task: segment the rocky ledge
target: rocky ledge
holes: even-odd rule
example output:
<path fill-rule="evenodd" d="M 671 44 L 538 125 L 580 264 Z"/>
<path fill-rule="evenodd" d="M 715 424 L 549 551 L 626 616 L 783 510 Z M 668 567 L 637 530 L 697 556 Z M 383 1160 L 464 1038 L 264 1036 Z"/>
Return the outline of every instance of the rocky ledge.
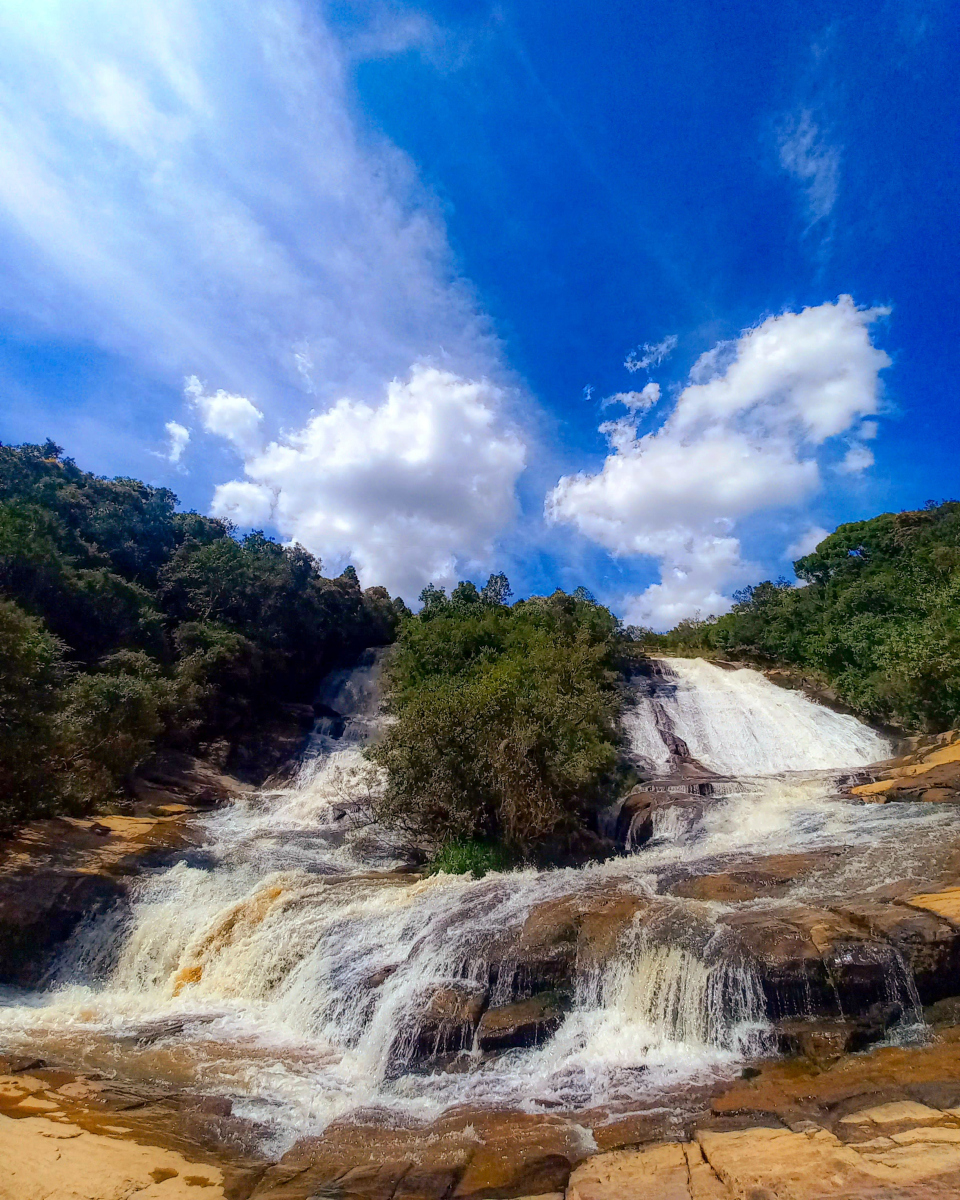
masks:
<path fill-rule="evenodd" d="M 952 730 L 939 735 L 907 739 L 902 756 L 881 764 L 870 772 L 871 781 L 849 788 L 850 794 L 867 803 L 905 802 L 960 803 L 960 730 Z"/>
<path fill-rule="evenodd" d="M 30 823 L 11 838 L 0 842 L 0 984 L 27 987 L 37 985 L 57 948 L 69 938 L 81 920 L 125 901 L 131 879 L 143 870 L 194 844 L 190 818 L 250 789 L 241 781 L 223 774 L 204 761 L 180 754 L 169 754 L 149 761 L 131 781 L 133 815 L 106 815 L 93 818 L 54 818 Z"/>

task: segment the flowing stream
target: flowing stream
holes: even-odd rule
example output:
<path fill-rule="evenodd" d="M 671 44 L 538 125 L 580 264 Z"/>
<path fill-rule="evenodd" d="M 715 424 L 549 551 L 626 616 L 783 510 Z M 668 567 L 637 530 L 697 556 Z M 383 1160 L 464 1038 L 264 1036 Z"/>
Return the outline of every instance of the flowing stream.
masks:
<path fill-rule="evenodd" d="M 664 887 L 680 871 L 699 873 L 759 856 L 840 847 L 846 852 L 794 886 L 789 897 L 847 894 L 922 870 L 954 814 L 930 805 L 864 806 L 837 798 L 838 779 L 891 754 L 889 742 L 863 724 L 774 685 L 753 670 L 726 670 L 702 660 L 663 659 L 638 679 L 624 721 L 630 753 L 653 787 L 691 797 L 690 808 L 664 813 L 647 845 L 636 853 L 576 869 L 420 879 L 401 871 L 404 847 L 370 822 L 366 810 L 380 780 L 361 752 L 379 727 L 376 657 L 371 655 L 356 669 L 327 679 L 311 747 L 291 788 L 255 795 L 201 819 L 203 847 L 138 880 L 132 904 L 81 926 L 40 992 L 11 996 L 0 1010 L 0 1047 L 36 1049 L 76 1066 L 229 1095 L 236 1113 L 263 1122 L 278 1149 L 356 1111 L 372 1109 L 429 1118 L 457 1104 L 478 1104 L 565 1111 L 648 1102 L 686 1080 L 737 1070 L 745 1058 L 771 1052 L 762 994 L 748 964 L 725 957 L 713 934 L 719 906 L 665 898 Z M 454 987 L 460 997 L 487 988 L 493 943 L 522 927 L 534 906 L 584 894 L 602 886 L 660 903 L 658 921 L 639 923 L 601 961 L 577 971 L 572 1004 L 554 1033 L 535 1046 L 490 1056 L 467 1044 L 440 1062 L 423 1061 L 423 1025 L 438 989 Z M 505 1002 L 494 986 L 488 1005 Z"/>

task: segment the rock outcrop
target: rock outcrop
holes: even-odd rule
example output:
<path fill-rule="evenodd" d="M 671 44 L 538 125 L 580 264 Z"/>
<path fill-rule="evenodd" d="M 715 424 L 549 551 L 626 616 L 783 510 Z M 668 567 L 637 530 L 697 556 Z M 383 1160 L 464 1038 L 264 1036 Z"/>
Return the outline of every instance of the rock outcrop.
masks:
<path fill-rule="evenodd" d="M 880 764 L 871 773 L 874 777 L 871 781 L 850 788 L 850 793 L 867 803 L 876 803 L 920 801 L 931 803 L 960 803 L 960 729 L 933 736 L 908 739 L 906 753 L 886 763 Z"/>
<path fill-rule="evenodd" d="M 105 815 L 94 818 L 55 818 L 28 823 L 12 837 L 0 842 L 0 985 L 34 986 L 40 981 L 56 949 L 67 940 L 82 920 L 126 901 L 130 879 L 146 867 L 163 863 L 169 856 L 195 844 L 189 819 L 196 811 L 213 807 L 248 789 L 246 784 L 224 774 L 205 761 L 172 752 L 151 758 L 131 779 L 135 815 Z"/>

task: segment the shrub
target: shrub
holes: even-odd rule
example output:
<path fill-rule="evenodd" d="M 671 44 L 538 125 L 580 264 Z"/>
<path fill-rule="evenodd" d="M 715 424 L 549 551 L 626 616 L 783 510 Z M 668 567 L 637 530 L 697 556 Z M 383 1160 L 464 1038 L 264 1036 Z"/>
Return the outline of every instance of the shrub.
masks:
<path fill-rule="evenodd" d="M 436 589 L 428 590 L 423 613 L 404 621 L 385 675 L 388 706 L 396 719 L 369 755 L 387 771 L 387 785 L 377 805 L 377 818 L 438 849 L 446 844 L 476 842 L 501 845 L 513 856 L 535 855 L 540 847 L 573 834 L 605 795 L 618 765 L 618 623 L 604 607 L 560 593 L 505 606 L 461 585 L 449 600 Z"/>

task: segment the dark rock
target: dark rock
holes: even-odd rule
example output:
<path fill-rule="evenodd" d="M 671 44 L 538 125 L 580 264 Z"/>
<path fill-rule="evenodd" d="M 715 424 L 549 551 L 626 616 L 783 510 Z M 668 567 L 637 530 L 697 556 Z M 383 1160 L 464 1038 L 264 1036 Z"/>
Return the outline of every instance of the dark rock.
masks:
<path fill-rule="evenodd" d="M 239 779 L 256 786 L 287 782 L 299 763 L 315 721 L 314 707 L 308 704 L 284 704 L 279 707 L 275 715 L 239 740 L 232 748 L 226 760 L 226 768 Z"/>
<path fill-rule="evenodd" d="M 394 1051 L 401 1065 L 423 1060 L 466 1048 L 472 1044 L 475 1029 L 485 1006 L 487 997 L 487 989 L 469 981 L 458 981 L 435 990 L 417 1015 L 415 1035 L 402 1034 Z"/>
<path fill-rule="evenodd" d="M 477 1042 L 481 1051 L 490 1052 L 519 1047 L 529 1047 L 540 1043 L 555 1032 L 562 1020 L 567 1004 L 567 997 L 560 993 L 548 992 L 524 1000 L 493 1008 L 488 1008 L 481 1018 L 477 1030 Z"/>
<path fill-rule="evenodd" d="M 129 780 L 129 788 L 141 806 L 184 804 L 199 808 L 210 808 L 225 803 L 240 793 L 250 790 L 249 785 L 220 771 L 207 761 L 177 751 L 164 751 L 151 757 L 136 770 Z"/>
<path fill-rule="evenodd" d="M 123 882 L 106 876 L 76 872 L 41 872 L 0 876 L 0 983 L 24 987 L 35 986 L 40 982 L 56 949 L 70 937 L 82 920 L 125 900 L 126 890 Z"/>

